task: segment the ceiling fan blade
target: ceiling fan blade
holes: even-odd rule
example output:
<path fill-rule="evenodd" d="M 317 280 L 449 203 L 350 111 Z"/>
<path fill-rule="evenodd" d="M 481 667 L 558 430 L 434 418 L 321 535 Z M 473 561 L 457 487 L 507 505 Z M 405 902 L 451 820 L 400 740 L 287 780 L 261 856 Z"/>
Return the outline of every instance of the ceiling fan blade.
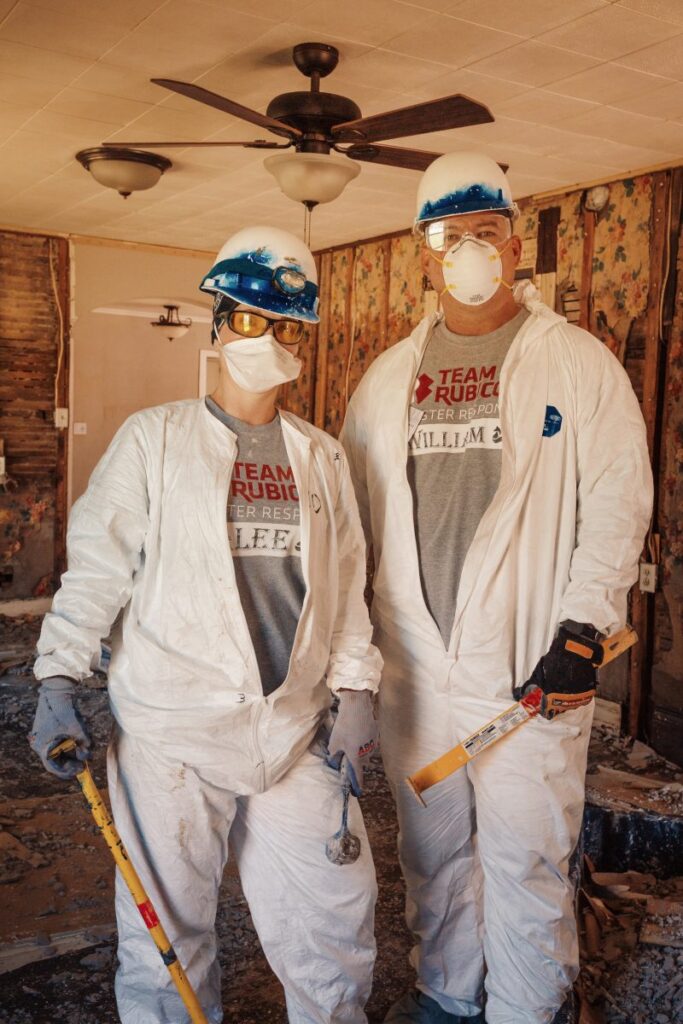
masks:
<path fill-rule="evenodd" d="M 200 102 L 269 130 L 276 134 L 291 138 L 299 137 L 301 133 L 298 129 L 291 127 L 283 122 L 267 116 L 195 84 L 160 78 L 152 78 L 152 82 L 186 97 Z"/>
<path fill-rule="evenodd" d="M 334 148 L 355 160 L 357 160 L 420 171 L 424 171 L 430 164 L 442 154 L 432 152 L 388 146 L 360 143 L 343 150 L 338 147 Z"/>
<path fill-rule="evenodd" d="M 336 125 L 331 131 L 337 141 L 360 142 L 372 142 L 462 127 L 495 121 L 487 107 L 460 94 L 454 95 Z"/>
<path fill-rule="evenodd" d="M 276 149 L 288 149 L 294 143 L 278 143 L 261 140 L 253 141 L 181 141 L 167 142 L 151 141 L 123 142 L 115 141 L 102 143 L 103 147 L 116 148 L 128 148 L 139 149 L 180 147 L 184 148 L 193 147 L 239 147 L 271 150 Z"/>

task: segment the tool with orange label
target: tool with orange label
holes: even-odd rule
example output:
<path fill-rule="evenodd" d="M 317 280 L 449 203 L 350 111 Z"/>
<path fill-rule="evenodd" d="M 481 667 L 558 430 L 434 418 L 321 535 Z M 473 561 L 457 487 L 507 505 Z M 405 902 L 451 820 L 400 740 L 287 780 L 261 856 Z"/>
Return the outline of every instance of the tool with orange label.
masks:
<path fill-rule="evenodd" d="M 158 949 L 162 959 L 170 974 L 193 1024 L 209 1024 L 194 991 L 189 982 L 142 883 L 130 860 L 110 814 L 95 783 L 86 761 L 81 772 L 76 776 L 98 827 L 111 851 L 115 861 L 132 895 L 136 905 Z M 72 739 L 67 739 L 52 749 L 49 755 L 54 760 L 76 748 L 76 742 Z"/>
<path fill-rule="evenodd" d="M 407 778 L 406 781 L 419 801 L 426 806 L 422 793 L 458 770 L 483 751 L 523 724 L 539 714 L 551 718 L 569 708 L 578 706 L 592 697 L 594 690 L 581 694 L 568 694 L 547 692 L 535 685 L 521 700 L 511 706 L 448 752 Z M 567 651 L 587 660 L 595 668 L 602 667 L 613 660 L 637 642 L 637 634 L 629 625 L 612 636 L 597 640 L 589 640 L 567 636 L 563 642 Z"/>

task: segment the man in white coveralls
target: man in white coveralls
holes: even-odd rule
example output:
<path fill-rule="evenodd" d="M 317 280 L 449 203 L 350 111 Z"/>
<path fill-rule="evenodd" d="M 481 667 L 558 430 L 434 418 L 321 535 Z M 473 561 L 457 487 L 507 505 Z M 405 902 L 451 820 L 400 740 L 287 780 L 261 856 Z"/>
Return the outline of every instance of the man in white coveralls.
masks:
<path fill-rule="evenodd" d="M 361 839 L 361 858 L 342 868 L 326 860 L 325 840 L 339 829 L 342 799 L 339 773 L 325 763 L 346 753 L 356 794 L 362 791 L 364 759 L 377 743 L 371 696 L 377 687 L 381 667 L 364 602 L 365 546 L 343 448 L 328 435 L 276 406 L 279 386 L 300 374 L 296 351 L 306 323 L 317 323 L 317 277 L 312 255 L 302 242 L 286 232 L 262 226 L 241 231 L 226 243 L 200 287 L 214 297 L 213 331 L 222 355 L 218 388 L 210 398 L 172 403 L 136 413 L 121 427 L 72 512 L 68 537 L 69 568 L 42 628 L 35 674 L 42 682 L 31 742 L 47 768 L 68 779 L 89 755 L 89 739 L 75 709 L 73 694 L 122 608 L 109 670 L 109 694 L 116 724 L 108 755 L 109 791 L 117 828 L 210 1022 L 223 1020 L 214 925 L 218 891 L 230 844 L 263 949 L 285 989 L 289 1020 L 295 1024 L 362 1024 L 375 954 L 373 923 L 376 889 L 373 865 L 358 804 L 350 808 L 350 827 Z M 115 995 L 124 1024 L 169 1024 L 189 1019 L 122 878 L 117 878 L 119 955 Z M 75 758 L 55 765 L 48 752 L 68 735 L 79 743 Z M 340 709 L 326 750 L 324 724 L 333 694 L 340 694 Z"/>
<path fill-rule="evenodd" d="M 425 317 L 410 336 L 381 355 L 366 373 L 351 401 L 342 435 L 375 568 L 372 619 L 385 664 L 380 701 L 380 727 L 385 768 L 395 797 L 400 825 L 399 854 L 407 888 L 407 919 L 416 941 L 412 956 L 418 985 L 388 1013 L 387 1022 L 538 1024 L 569 1019 L 568 994 L 578 969 L 578 949 L 568 868 L 580 832 L 595 669 L 563 648 L 566 634 L 597 638 L 621 629 L 651 506 L 651 480 L 642 415 L 625 371 L 601 343 L 544 305 L 531 282 L 512 289 L 522 244 L 514 232 L 515 207 L 505 175 L 491 158 L 469 152 L 439 157 L 425 172 L 419 189 L 416 228 L 422 241 L 422 267 L 441 299 L 441 315 Z M 545 692 L 565 696 L 571 709 L 556 719 L 536 718 L 429 792 L 427 809 L 420 807 L 403 780 L 507 708 L 531 677 Z"/>

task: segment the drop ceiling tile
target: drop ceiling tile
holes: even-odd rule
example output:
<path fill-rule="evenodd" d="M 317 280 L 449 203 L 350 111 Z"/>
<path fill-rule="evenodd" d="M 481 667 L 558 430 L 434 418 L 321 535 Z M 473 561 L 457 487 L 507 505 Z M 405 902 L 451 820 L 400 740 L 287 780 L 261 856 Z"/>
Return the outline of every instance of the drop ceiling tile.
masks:
<path fill-rule="evenodd" d="M 32 116 L 31 111 L 23 107 L 0 101 L 0 139 L 13 133 L 23 125 Z"/>
<path fill-rule="evenodd" d="M 667 82 L 641 95 L 618 101 L 612 104 L 621 109 L 668 120 L 683 120 L 683 82 Z M 656 79 L 661 83 L 663 79 Z"/>
<path fill-rule="evenodd" d="M 314 5 L 312 0 L 287 0 L 286 5 L 280 0 L 259 0 L 258 7 L 258 16 L 275 22 L 282 22 L 287 18 L 298 17 L 309 8 Z M 208 6 L 217 7 L 224 11 L 228 10 L 237 14 L 253 14 L 256 6 L 252 0 L 200 0 Z"/>
<path fill-rule="evenodd" d="M 75 140 L 84 144 L 98 145 L 109 132 L 109 127 L 105 122 L 94 119 L 66 114 L 50 108 L 44 108 L 34 113 L 25 126 L 25 130 L 32 132 L 43 132 L 60 135 L 64 138 Z"/>
<path fill-rule="evenodd" d="M 155 10 L 163 6 L 164 0 L 116 0 L 115 4 L 107 0 L 90 0 L 88 7 L 88 14 L 92 13 L 109 21 L 127 28 L 132 28 L 141 22 Z M 41 9 L 57 12 L 72 19 L 77 19 L 83 15 L 84 6 L 82 0 L 22 0 L 23 4 Z"/>
<path fill-rule="evenodd" d="M 582 160 L 575 158 L 571 152 L 564 158 L 552 156 L 544 156 L 541 164 L 536 159 L 536 171 L 541 167 L 545 173 L 563 183 L 571 182 L 578 183 L 597 179 L 603 177 L 608 177 L 614 173 L 609 164 L 600 162 L 600 155 L 597 151 L 595 161 Z"/>
<path fill-rule="evenodd" d="M 128 142 L 144 142 L 146 138 L 173 141 L 199 141 L 224 127 L 230 116 L 199 103 L 187 101 L 192 107 L 182 111 L 164 105 L 151 108 L 111 136 L 114 140 L 117 136 Z M 254 129 L 247 128 L 247 132 Z"/>
<path fill-rule="evenodd" d="M 498 78 L 532 86 L 542 86 L 548 83 L 584 70 L 597 64 L 597 60 L 591 57 L 574 53 L 531 40 L 522 42 L 504 51 L 472 64 L 469 69 Z"/>
<path fill-rule="evenodd" d="M 454 0 L 398 0 L 399 4 L 414 7 L 418 7 L 426 11 L 437 13 L 442 13 L 454 6 Z"/>
<path fill-rule="evenodd" d="M 51 201 L 53 210 L 71 206 L 96 195 L 102 188 L 90 175 L 82 170 L 82 179 L 76 180 L 63 178 L 57 173 L 44 178 L 40 181 L 27 187 L 21 196 L 40 204 Z"/>
<path fill-rule="evenodd" d="M 562 125 L 563 129 L 635 146 L 643 146 L 683 155 L 683 126 L 611 107 L 603 106 L 587 113 L 566 119 Z"/>
<path fill-rule="evenodd" d="M 404 95 L 412 95 L 414 102 L 460 93 L 489 107 L 495 115 L 497 104 L 527 92 L 530 86 L 511 82 L 474 72 L 469 69 L 459 69 L 449 70 L 421 86 L 409 90 Z"/>
<path fill-rule="evenodd" d="M 462 20 L 442 15 L 432 15 L 411 31 L 399 34 L 385 43 L 384 48 L 390 51 L 441 63 L 451 67 L 463 67 L 471 64 L 478 59 L 513 46 L 521 40 L 519 36 L 473 25 Z"/>
<path fill-rule="evenodd" d="M 546 87 L 552 91 L 580 99 L 597 101 L 606 104 L 622 105 L 616 101 L 644 95 L 666 83 L 667 79 L 627 68 L 614 63 L 604 63 L 574 75 L 551 82 Z"/>
<path fill-rule="evenodd" d="M 365 0 L 358 4 L 346 4 L 333 0 L 318 0 L 306 8 L 301 19 L 288 14 L 292 23 L 300 24 L 311 35 L 323 38 L 328 33 L 377 46 L 402 32 L 409 31 L 424 21 L 424 12 L 419 8 L 396 4 L 393 0 Z"/>
<path fill-rule="evenodd" d="M 114 65 L 146 69 L 152 78 L 157 76 L 187 78 L 181 71 L 194 63 L 201 65 L 192 77 L 252 42 L 273 25 L 267 19 L 244 14 L 236 18 L 234 13 L 193 0 L 169 0 L 164 5 L 108 52 L 107 61 Z"/>
<path fill-rule="evenodd" d="M 563 0 L 524 0 L 524 3 L 512 3 L 508 0 L 460 0 L 454 6 L 448 8 L 448 13 L 452 14 L 474 23 L 527 36 L 536 36 L 555 27 L 587 13 L 603 8 L 606 0 L 571 0 L 571 4 Z"/>
<path fill-rule="evenodd" d="M 101 56 L 125 36 L 126 29 L 112 21 L 105 13 L 98 13 L 90 6 L 86 12 L 82 9 L 76 25 L 72 15 L 58 8 L 54 10 L 30 6 L 20 1 L 0 26 L 0 39 L 31 45 L 38 39 L 50 41 L 51 48 L 63 53 L 95 59 Z"/>
<path fill-rule="evenodd" d="M 618 63 L 630 68 L 679 80 L 683 80 L 683 40 L 679 34 L 674 37 L 620 58 Z"/>
<path fill-rule="evenodd" d="M 91 60 L 34 46 L 25 45 L 0 38 L 0 64 L 2 72 L 53 84 L 55 87 L 67 85 L 92 64 Z"/>
<path fill-rule="evenodd" d="M 335 83 L 335 89 L 338 85 L 351 83 L 355 85 L 361 82 L 367 86 L 403 92 L 408 92 L 434 80 L 448 70 L 445 66 L 439 63 L 389 51 L 382 48 L 375 48 L 353 59 L 341 62 L 329 81 Z"/>
<path fill-rule="evenodd" d="M 0 101 L 31 110 L 37 110 L 50 100 L 54 93 L 54 88 L 53 84 L 5 73 L 0 70 Z"/>
<path fill-rule="evenodd" d="M 48 175 L 58 171 L 73 160 L 77 145 L 73 139 L 59 135 L 30 131 L 23 127 L 11 136 L 0 148 L 0 167 L 28 166 L 33 174 Z"/>
<path fill-rule="evenodd" d="M 543 89 L 534 89 L 496 105 L 496 113 L 515 118 L 540 124 L 552 125 L 561 122 L 567 118 L 589 113 L 600 105 L 599 104 L 564 96 Z"/>
<path fill-rule="evenodd" d="M 138 70 L 116 66 L 105 62 L 99 61 L 88 66 L 73 83 L 75 87 L 95 93 L 154 105 L 163 99 L 166 91 L 159 86 L 151 83 L 149 74 Z"/>
<path fill-rule="evenodd" d="M 611 5 L 572 21 L 539 37 L 540 41 L 604 60 L 614 59 L 670 37 L 681 32 L 681 27 L 625 8 L 616 8 Z"/>
<path fill-rule="evenodd" d="M 127 123 L 149 110 L 149 104 L 118 97 L 107 96 L 76 87 L 67 87 L 59 92 L 57 96 L 46 105 L 46 110 L 117 126 Z"/>
<path fill-rule="evenodd" d="M 544 176 L 540 174 L 519 174 L 511 170 L 508 173 L 514 199 L 519 199 L 530 195 L 557 190 L 560 191 L 561 187 L 561 183 L 558 179 L 548 176 Z"/>
<path fill-rule="evenodd" d="M 618 0 L 617 6 L 626 8 L 637 11 L 641 13 L 656 17 L 683 25 L 683 5 L 680 0 Z"/>

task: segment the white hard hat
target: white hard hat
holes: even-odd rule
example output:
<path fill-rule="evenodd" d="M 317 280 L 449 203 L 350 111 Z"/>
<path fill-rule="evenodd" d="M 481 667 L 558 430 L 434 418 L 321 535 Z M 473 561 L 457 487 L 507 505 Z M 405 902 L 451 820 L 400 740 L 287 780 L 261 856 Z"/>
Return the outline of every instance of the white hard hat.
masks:
<path fill-rule="evenodd" d="M 200 289 L 206 292 L 225 295 L 239 303 L 266 314 L 274 314 L 311 323 L 320 322 L 317 314 L 318 300 L 317 271 L 312 254 L 305 243 L 289 232 L 266 226 L 245 228 L 232 236 L 221 248 L 211 269 L 201 282 Z"/>
<path fill-rule="evenodd" d="M 423 174 L 418 189 L 415 225 L 429 221 L 458 215 L 492 210 L 515 216 L 517 211 L 505 173 L 493 159 L 485 155 L 473 152 L 453 152 L 441 156 L 431 163 Z"/>

